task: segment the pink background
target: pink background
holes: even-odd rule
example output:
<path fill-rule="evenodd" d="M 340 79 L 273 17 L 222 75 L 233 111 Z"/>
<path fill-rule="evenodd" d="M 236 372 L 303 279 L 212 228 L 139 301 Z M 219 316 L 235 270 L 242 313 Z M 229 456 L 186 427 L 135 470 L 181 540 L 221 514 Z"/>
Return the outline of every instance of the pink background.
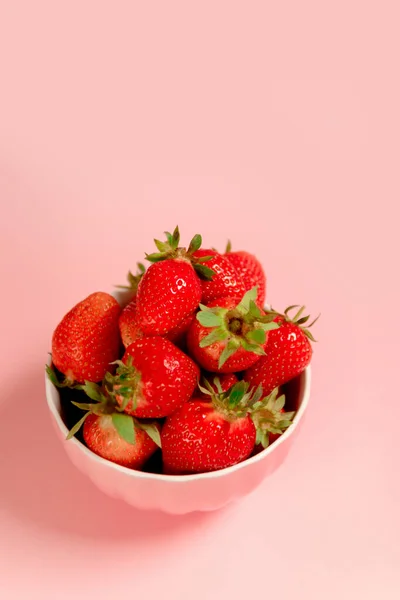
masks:
<path fill-rule="evenodd" d="M 0 476 L 0 598 L 5 599 L 115 598 L 119 597 L 220 598 L 262 595 L 287 599 L 395 599 L 400 597 L 399 434 L 400 402 L 395 384 L 398 367 L 398 259 L 400 99 L 398 68 L 399 45 L 397 2 L 221 2 L 43 1 L 0 1 L 0 263 L 1 267 Z M 312 399 L 308 418 L 289 458 L 253 495 L 219 513 L 175 518 L 138 512 L 101 494 L 70 464 L 51 427 L 44 400 L 43 369 L 53 327 L 72 304 L 98 289 L 109 290 L 153 247 L 152 238 L 179 223 L 186 241 L 194 232 L 202 232 L 206 244 L 223 248 L 229 236 L 236 247 L 252 250 L 262 259 L 268 274 L 268 299 L 278 308 L 301 302 L 322 316 L 316 334 Z"/>

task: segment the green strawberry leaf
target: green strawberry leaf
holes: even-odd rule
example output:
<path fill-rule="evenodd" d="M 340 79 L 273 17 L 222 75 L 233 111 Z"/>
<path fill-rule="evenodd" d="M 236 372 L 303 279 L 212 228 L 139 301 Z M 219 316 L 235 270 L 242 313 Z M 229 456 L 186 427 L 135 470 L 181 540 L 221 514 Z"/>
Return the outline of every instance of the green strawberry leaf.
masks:
<path fill-rule="evenodd" d="M 305 306 L 301 306 L 298 311 L 295 315 L 292 320 L 294 322 L 298 322 L 298 320 L 303 312 L 304 312 L 305 308 Z M 285 312 L 286 314 L 286 311 Z"/>
<path fill-rule="evenodd" d="M 133 418 L 131 416 L 124 413 L 112 413 L 112 421 L 118 433 L 124 440 L 133 445 L 135 444 L 135 427 Z"/>
<path fill-rule="evenodd" d="M 86 403 L 82 403 L 74 401 L 71 401 L 72 404 L 82 410 L 91 412 L 93 407 L 97 406 L 97 404 Z"/>
<path fill-rule="evenodd" d="M 259 402 L 263 396 L 263 389 L 261 385 L 261 383 L 257 388 L 252 397 L 252 404 L 253 406 Z"/>
<path fill-rule="evenodd" d="M 187 252 L 188 254 L 192 254 L 196 251 L 199 250 L 202 244 L 202 237 L 200 234 L 196 234 L 191 241 Z"/>
<path fill-rule="evenodd" d="M 232 249 L 232 245 L 230 240 L 228 240 L 225 250 L 225 253 L 230 253 Z"/>
<path fill-rule="evenodd" d="M 277 423 L 277 427 L 282 430 L 285 429 L 286 429 L 292 424 L 291 420 L 289 420 L 283 419 Z"/>
<path fill-rule="evenodd" d="M 264 330 L 262 329 L 255 329 L 247 333 L 246 337 L 248 341 L 253 342 L 256 344 L 260 344 L 261 345 L 265 344 L 266 340 L 266 335 Z"/>
<path fill-rule="evenodd" d="M 68 440 L 74 437 L 75 435 L 79 430 L 82 426 L 86 419 L 90 413 L 91 412 L 87 412 L 71 429 L 68 434 L 66 438 Z"/>
<path fill-rule="evenodd" d="M 88 381 L 85 380 L 85 384 L 78 387 L 83 391 L 84 391 L 89 398 L 97 402 L 103 401 L 104 397 L 101 391 L 101 388 L 95 383 Z"/>
<path fill-rule="evenodd" d="M 206 280 L 211 280 L 215 273 L 214 271 L 205 265 L 198 263 L 194 263 L 193 266 L 196 272 L 201 279 Z"/>
<path fill-rule="evenodd" d="M 199 307 L 201 310 L 206 312 L 210 312 L 214 314 L 221 314 L 225 311 L 224 310 L 219 307 L 213 307 L 211 308 L 205 305 L 200 303 L 199 306 Z"/>
<path fill-rule="evenodd" d="M 61 383 L 58 379 L 56 374 L 54 370 L 51 366 L 47 365 L 45 365 L 45 369 L 48 377 L 53 385 L 57 387 L 57 388 L 61 388 L 68 387 L 72 389 L 79 389 L 79 385 L 73 384 L 75 383 L 67 378 L 66 378 Z"/>
<path fill-rule="evenodd" d="M 135 425 L 140 429 L 146 432 L 147 434 L 157 446 L 161 448 L 162 447 L 161 443 L 161 439 L 160 432 L 155 423 L 148 423 L 140 422 L 136 421 Z"/>
<path fill-rule="evenodd" d="M 163 253 L 154 253 L 150 254 L 146 254 L 146 260 L 147 260 L 153 263 L 159 262 L 163 260 L 165 260 L 165 254 Z"/>
<path fill-rule="evenodd" d="M 254 353 L 258 355 L 264 355 L 266 354 L 262 347 L 258 345 L 247 342 L 244 338 L 243 340 L 242 338 L 241 343 L 242 346 L 246 351 Z"/>
<path fill-rule="evenodd" d="M 292 310 L 296 308 L 299 308 L 300 305 L 292 305 L 288 307 L 287 307 L 285 311 L 284 312 L 285 315 L 288 316 L 288 313 Z"/>
<path fill-rule="evenodd" d="M 274 321 L 276 315 L 272 314 L 267 314 L 258 318 L 257 321 L 264 324 L 269 323 Z"/>
<path fill-rule="evenodd" d="M 228 408 L 234 408 L 239 404 L 243 398 L 247 390 L 248 386 L 245 381 L 240 381 L 233 386 L 230 391 L 228 401 Z"/>
<path fill-rule="evenodd" d="M 213 256 L 203 256 L 205 257 L 200 257 L 195 260 L 200 263 L 207 262 L 213 259 L 215 257 Z"/>
<path fill-rule="evenodd" d="M 177 249 L 180 239 L 180 233 L 179 228 L 177 225 L 172 235 L 171 246 L 173 250 Z"/>
<path fill-rule="evenodd" d="M 247 315 L 249 311 L 251 301 L 255 302 L 257 298 L 257 294 L 258 286 L 254 286 L 252 289 L 245 293 L 242 299 L 236 308 L 242 315 Z"/>
<path fill-rule="evenodd" d="M 219 377 L 215 377 L 213 381 L 213 382 L 216 387 L 219 394 L 223 394 L 223 391 Z M 211 389 L 214 389 L 211 387 L 210 385 Z"/>
<path fill-rule="evenodd" d="M 286 420 L 288 420 L 292 421 L 296 413 L 296 411 L 289 411 L 291 412 L 287 412 L 283 413 Z"/>
<path fill-rule="evenodd" d="M 217 327 L 221 325 L 222 324 L 222 320 L 220 316 L 211 312 L 207 311 L 200 311 L 197 315 L 196 317 L 202 326 L 209 328 L 212 327 Z"/>
<path fill-rule="evenodd" d="M 280 328 L 280 324 L 273 321 L 271 322 L 263 323 L 259 323 L 261 328 L 264 332 L 269 331 L 275 330 L 279 328 Z"/>
<path fill-rule="evenodd" d="M 307 322 L 310 317 L 310 315 L 303 317 L 299 319 L 296 321 L 296 325 L 301 325 Z"/>
<path fill-rule="evenodd" d="M 282 394 L 282 395 L 278 397 L 274 404 L 274 409 L 277 411 L 279 411 L 284 408 L 285 402 L 285 395 Z"/>
<path fill-rule="evenodd" d="M 229 337 L 229 335 L 227 331 L 221 328 L 218 328 L 213 330 L 210 334 L 206 336 L 200 341 L 199 346 L 202 348 L 207 347 L 217 342 L 218 342 L 222 341 L 228 337 Z"/>
<path fill-rule="evenodd" d="M 154 239 L 155 244 L 160 253 L 168 253 L 170 250 L 171 249 L 170 244 L 161 241 L 156 239 Z"/>
<path fill-rule="evenodd" d="M 52 367 L 48 365 L 45 365 L 45 369 L 48 377 L 51 382 L 54 386 L 58 387 L 60 386 L 60 382 L 59 382 L 56 374 Z"/>
<path fill-rule="evenodd" d="M 302 330 L 305 336 L 310 340 L 314 342 L 316 342 L 316 340 L 312 334 L 308 329 L 304 329 Z"/>
<path fill-rule="evenodd" d="M 252 299 L 249 304 L 249 309 L 248 314 L 252 317 L 256 319 L 257 319 L 263 316 L 259 308 Z"/>
<path fill-rule="evenodd" d="M 239 343 L 234 340 L 229 340 L 223 351 L 220 356 L 219 361 L 218 368 L 221 368 L 225 363 L 237 350 L 239 346 Z"/>

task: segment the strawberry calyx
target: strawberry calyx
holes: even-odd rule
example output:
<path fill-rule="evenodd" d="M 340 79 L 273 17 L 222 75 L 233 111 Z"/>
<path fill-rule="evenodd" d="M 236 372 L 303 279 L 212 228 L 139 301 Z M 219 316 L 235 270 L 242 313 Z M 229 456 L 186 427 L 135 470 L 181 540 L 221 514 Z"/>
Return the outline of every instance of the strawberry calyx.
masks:
<path fill-rule="evenodd" d="M 141 263 L 137 262 L 137 272 L 135 276 L 131 271 L 128 272 L 127 277 L 128 285 L 116 285 L 115 287 L 119 289 L 129 290 L 134 292 L 136 294 L 140 282 L 146 270 L 145 266 Z"/>
<path fill-rule="evenodd" d="M 275 318 L 278 317 L 277 321 L 283 320 L 285 322 L 293 324 L 300 328 L 306 337 L 313 342 L 317 341 L 309 330 L 316 322 L 320 316 L 319 314 L 311 323 L 307 323 L 310 318 L 310 315 L 302 316 L 305 310 L 305 306 L 296 305 L 292 305 L 287 307 L 283 314 L 280 313 L 273 310 L 269 310 L 267 314 L 275 315 Z M 290 318 L 289 313 L 296 309 L 298 309 L 294 316 Z"/>
<path fill-rule="evenodd" d="M 275 388 L 269 395 L 253 404 L 250 411 L 250 415 L 256 428 L 256 444 L 261 444 L 264 448 L 268 447 L 270 440 L 270 434 L 274 434 L 281 435 L 292 423 L 296 411 L 286 412 L 283 411 L 285 403 L 285 395 L 279 395 L 279 388 Z"/>
<path fill-rule="evenodd" d="M 207 379 L 203 378 L 203 386 L 199 382 L 198 386 L 201 392 L 209 397 L 212 404 L 215 410 L 223 415 L 225 419 L 231 422 L 239 418 L 243 418 L 251 414 L 252 406 L 260 400 L 262 396 L 262 389 L 260 385 L 257 389 L 251 388 L 249 382 L 241 381 L 235 384 L 228 390 L 223 392 L 219 378 L 215 377 L 213 382 L 217 389 L 216 392 L 211 384 Z"/>
<path fill-rule="evenodd" d="M 154 263 L 169 259 L 181 260 L 186 261 L 191 263 L 197 274 L 202 279 L 207 280 L 211 280 L 215 272 L 204 264 L 202 264 L 214 258 L 211 256 L 197 257 L 193 256 L 195 252 L 200 249 L 202 242 L 202 237 L 199 233 L 193 237 L 187 249 L 183 247 L 179 247 L 180 237 L 179 227 L 177 226 L 172 234 L 169 232 L 165 232 L 167 240 L 165 243 L 157 239 L 153 239 L 159 252 L 145 255 L 147 260 Z"/>
<path fill-rule="evenodd" d="M 110 381 L 113 377 L 111 373 L 106 373 L 102 386 L 86 380 L 84 384 L 67 384 L 70 388 L 83 391 L 93 401 L 89 403 L 84 403 L 72 401 L 73 405 L 81 409 L 85 413 L 79 421 L 72 427 L 67 436 L 67 440 L 71 439 L 80 429 L 83 425 L 87 417 L 91 414 L 98 416 L 111 415 L 113 424 L 121 438 L 131 444 L 135 445 L 136 433 L 137 428 L 145 431 L 157 446 L 161 447 L 161 442 L 160 433 L 156 423 L 139 421 L 131 415 L 125 413 L 124 411 L 129 401 L 124 399 L 121 405 L 116 401 L 114 394 L 109 392 L 108 386 Z M 64 382 L 59 382 L 55 371 L 50 367 L 46 365 L 46 371 L 51 382 L 59 388 L 68 387 Z M 119 364 L 117 371 L 120 369 L 120 374 L 121 382 L 125 382 L 127 389 L 131 383 L 130 379 L 124 377 L 125 373 Z M 122 361 L 115 361 L 119 363 Z"/>
<path fill-rule="evenodd" d="M 223 415 L 225 419 L 231 422 L 239 418 L 250 416 L 256 429 L 256 445 L 261 444 L 264 448 L 268 447 L 270 440 L 270 434 L 282 434 L 292 423 L 296 411 L 284 412 L 285 398 L 283 394 L 279 395 L 279 388 L 275 388 L 270 394 L 264 397 L 261 384 L 256 388 L 250 388 L 249 382 L 241 381 L 235 384 L 227 391 L 223 392 L 219 378 L 215 377 L 213 382 L 217 389 L 217 393 L 207 379 L 203 378 L 202 384 L 198 384 L 199 389 L 205 394 L 209 396 L 215 410 Z"/>
<path fill-rule="evenodd" d="M 72 389 L 76 388 L 78 384 L 76 384 L 73 377 L 64 376 L 64 379 L 61 381 L 59 380 L 55 371 L 51 365 L 45 365 L 45 369 L 47 376 L 51 382 L 54 386 L 60 389 L 68 387 Z"/>
<path fill-rule="evenodd" d="M 280 324 L 275 321 L 276 313 L 264 314 L 256 304 L 258 285 L 244 294 L 243 298 L 235 308 L 231 309 L 219 307 L 208 307 L 202 304 L 199 305 L 200 309 L 196 317 L 203 327 L 210 328 L 211 332 L 200 341 L 200 347 L 204 348 L 221 341 L 226 341 L 226 345 L 219 359 L 219 368 L 241 347 L 246 351 L 261 355 L 265 354 L 263 347 L 266 341 L 268 331 L 279 328 Z"/>
<path fill-rule="evenodd" d="M 104 379 L 104 383 L 107 394 L 115 400 L 117 404 L 119 404 L 122 410 L 125 410 L 129 403 L 132 402 L 132 408 L 136 410 L 137 404 L 137 396 L 140 388 L 141 374 L 132 364 L 132 357 L 128 356 L 125 364 L 121 359 L 114 362 L 117 366 L 115 375 L 107 372 Z"/>

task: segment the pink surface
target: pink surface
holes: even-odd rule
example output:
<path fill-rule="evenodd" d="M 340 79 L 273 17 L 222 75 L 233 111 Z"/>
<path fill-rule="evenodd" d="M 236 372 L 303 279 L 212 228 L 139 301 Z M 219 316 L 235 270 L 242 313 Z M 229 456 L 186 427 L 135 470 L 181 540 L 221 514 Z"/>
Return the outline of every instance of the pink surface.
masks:
<path fill-rule="evenodd" d="M 400 597 L 398 429 L 400 410 L 396 381 L 398 358 L 398 231 L 400 114 L 398 13 L 395 2 L 200 2 L 120 2 L 16 0 L 0 3 L 0 263 L 1 267 L 0 542 L 0 598 L 13 599 L 115 598 L 120 596 L 209 599 L 263 594 L 279 598 L 391 600 Z M 269 301 L 277 307 L 304 301 L 312 313 L 322 312 L 313 367 L 312 400 L 306 421 L 285 464 L 251 496 L 221 512 L 177 518 L 139 512 L 102 494 L 69 463 L 51 425 L 44 400 L 43 369 L 54 325 L 72 304 L 91 292 L 123 281 L 127 270 L 152 247 L 152 238 L 179 222 L 185 239 L 200 230 L 207 244 L 223 248 L 229 235 L 236 247 L 255 251 L 267 268 Z"/>

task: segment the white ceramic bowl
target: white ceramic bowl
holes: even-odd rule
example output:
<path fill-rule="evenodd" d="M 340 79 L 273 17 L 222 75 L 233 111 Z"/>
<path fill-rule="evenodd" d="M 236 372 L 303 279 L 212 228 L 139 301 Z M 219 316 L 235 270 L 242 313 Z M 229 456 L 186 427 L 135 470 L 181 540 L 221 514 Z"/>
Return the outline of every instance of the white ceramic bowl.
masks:
<path fill-rule="evenodd" d="M 62 418 L 60 396 L 58 389 L 53 385 L 46 375 L 46 394 L 49 410 L 58 435 L 68 455 L 77 468 L 90 478 L 98 488 L 110 496 L 122 499 L 138 509 L 159 510 L 174 514 L 183 514 L 195 511 L 208 511 L 220 508 L 233 500 L 248 494 L 258 486 L 264 478 L 273 472 L 284 460 L 297 433 L 309 401 L 311 378 L 311 371 L 309 366 L 295 383 L 295 397 L 291 399 L 297 411 L 292 424 L 273 444 L 258 454 L 234 466 L 216 472 L 179 476 L 172 476 L 136 471 L 117 465 L 98 456 L 91 451 L 77 439 L 66 440 L 68 430 Z"/>

